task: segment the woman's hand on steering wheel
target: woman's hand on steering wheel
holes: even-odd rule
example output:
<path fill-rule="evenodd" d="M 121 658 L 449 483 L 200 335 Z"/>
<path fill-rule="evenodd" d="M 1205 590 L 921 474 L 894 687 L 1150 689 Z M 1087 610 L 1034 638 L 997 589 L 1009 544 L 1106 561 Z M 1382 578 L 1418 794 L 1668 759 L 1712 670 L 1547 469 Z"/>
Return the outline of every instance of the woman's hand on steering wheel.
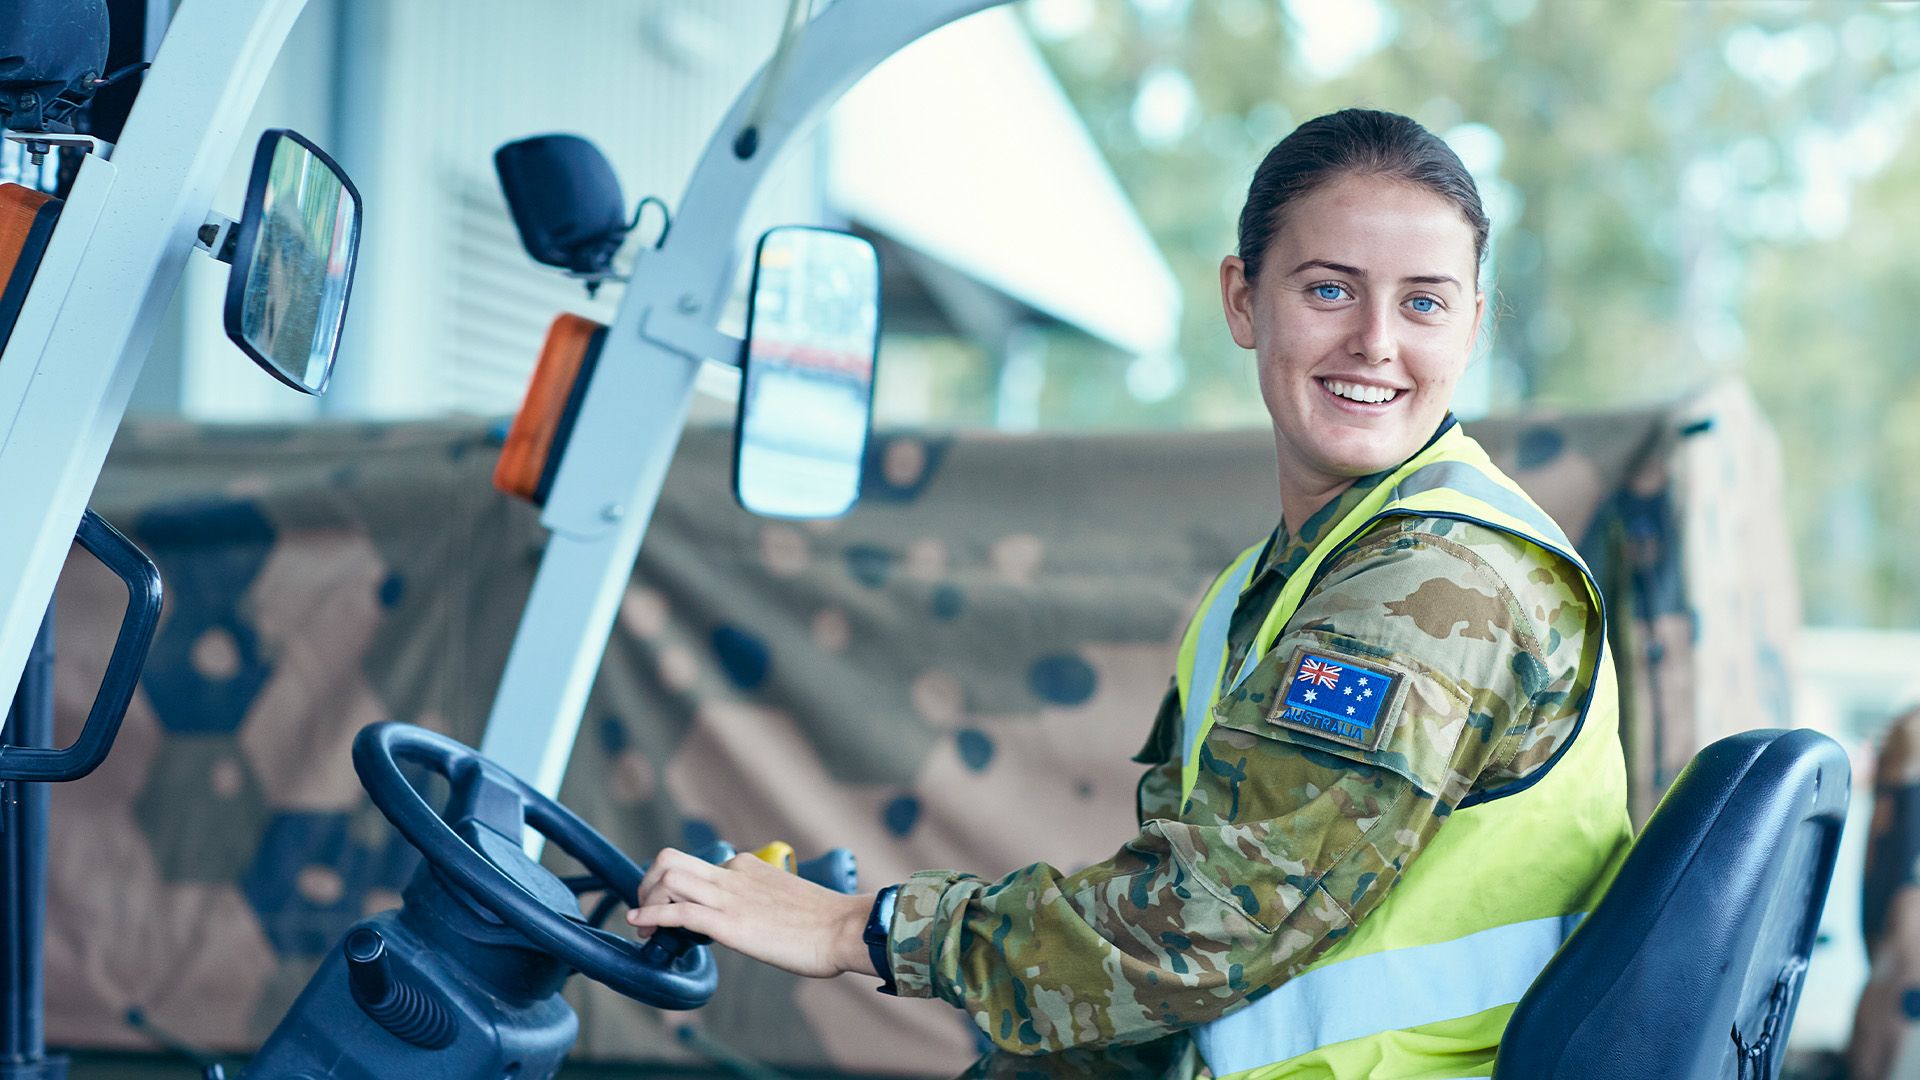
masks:
<path fill-rule="evenodd" d="M 862 937 L 874 894 L 849 896 L 823 887 L 743 853 L 718 866 L 673 848 L 663 849 L 650 865 L 626 920 L 643 936 L 674 926 L 706 936 L 721 945 L 794 974 L 822 978 L 850 972 L 877 976 Z"/>

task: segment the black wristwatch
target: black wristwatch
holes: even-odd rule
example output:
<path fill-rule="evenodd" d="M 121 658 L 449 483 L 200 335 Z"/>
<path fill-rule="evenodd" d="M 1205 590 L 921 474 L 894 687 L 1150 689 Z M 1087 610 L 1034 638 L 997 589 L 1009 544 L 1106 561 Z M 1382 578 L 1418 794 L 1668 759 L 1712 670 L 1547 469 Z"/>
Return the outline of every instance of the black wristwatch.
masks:
<path fill-rule="evenodd" d="M 879 992 L 892 995 L 897 993 L 888 946 L 888 935 L 899 885 L 892 885 L 881 890 L 876 897 L 863 932 L 863 940 L 868 950 L 871 962 L 882 981 Z"/>

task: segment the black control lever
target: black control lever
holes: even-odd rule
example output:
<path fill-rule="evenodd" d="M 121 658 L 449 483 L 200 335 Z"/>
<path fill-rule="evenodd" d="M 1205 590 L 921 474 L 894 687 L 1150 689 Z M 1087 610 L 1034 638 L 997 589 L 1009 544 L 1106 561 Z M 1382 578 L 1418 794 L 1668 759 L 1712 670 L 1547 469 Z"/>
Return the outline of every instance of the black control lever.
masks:
<path fill-rule="evenodd" d="M 397 1038 L 431 1051 L 450 1045 L 456 1034 L 456 1022 L 441 1003 L 393 971 L 384 939 L 376 929 L 363 926 L 349 933 L 342 946 L 352 998 L 370 1018 Z"/>
<path fill-rule="evenodd" d="M 804 879 L 845 895 L 852 895 L 858 891 L 857 863 L 853 852 L 845 848 L 835 848 L 813 859 L 801 862 L 795 867 L 795 873 Z"/>

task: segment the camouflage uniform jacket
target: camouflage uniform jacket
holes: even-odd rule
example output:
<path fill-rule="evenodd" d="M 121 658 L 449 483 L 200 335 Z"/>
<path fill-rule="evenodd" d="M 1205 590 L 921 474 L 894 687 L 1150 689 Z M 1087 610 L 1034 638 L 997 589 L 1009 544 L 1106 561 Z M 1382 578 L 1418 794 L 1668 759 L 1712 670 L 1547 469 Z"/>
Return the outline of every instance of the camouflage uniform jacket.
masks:
<path fill-rule="evenodd" d="M 901 996 L 942 998 L 963 1009 L 997 1049 L 975 1067 L 975 1075 L 1144 1075 L 1185 1072 L 1194 1060 L 1181 1030 L 1216 1018 L 1302 970 L 1377 905 L 1466 794 L 1521 778 L 1547 761 L 1572 732 L 1598 661 L 1599 621 L 1575 567 L 1501 531 L 1451 520 L 1415 518 L 1377 524 L 1328 565 L 1262 660 L 1223 705 L 1202 749 L 1199 779 L 1185 808 L 1180 805 L 1180 704 L 1171 690 L 1138 761 L 1151 766 L 1138 787 L 1140 834 L 1109 859 L 1071 874 L 1038 862 L 994 882 L 945 869 L 917 872 L 900 889 L 890 932 L 890 956 Z M 1273 738 L 1260 701 L 1283 677 L 1279 669 L 1300 645 L 1343 643 L 1435 671 L 1461 689 L 1468 705 L 1409 698 L 1397 723 L 1468 728 L 1450 757 L 1406 768 L 1421 784 L 1363 760 L 1363 752 L 1326 741 Z M 1362 479 L 1305 523 L 1298 538 L 1278 529 L 1233 615 L 1227 670 L 1233 671 L 1287 576 L 1383 475 Z"/>

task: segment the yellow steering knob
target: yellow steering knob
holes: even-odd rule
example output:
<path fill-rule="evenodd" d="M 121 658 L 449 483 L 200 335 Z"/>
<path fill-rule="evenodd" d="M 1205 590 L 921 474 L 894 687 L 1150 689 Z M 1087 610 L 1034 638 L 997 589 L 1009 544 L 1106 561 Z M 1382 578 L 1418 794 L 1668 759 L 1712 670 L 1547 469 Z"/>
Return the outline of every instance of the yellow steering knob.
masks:
<path fill-rule="evenodd" d="M 796 872 L 796 856 L 792 845 L 782 841 L 774 841 L 752 852 L 754 857 L 790 873 Z"/>

